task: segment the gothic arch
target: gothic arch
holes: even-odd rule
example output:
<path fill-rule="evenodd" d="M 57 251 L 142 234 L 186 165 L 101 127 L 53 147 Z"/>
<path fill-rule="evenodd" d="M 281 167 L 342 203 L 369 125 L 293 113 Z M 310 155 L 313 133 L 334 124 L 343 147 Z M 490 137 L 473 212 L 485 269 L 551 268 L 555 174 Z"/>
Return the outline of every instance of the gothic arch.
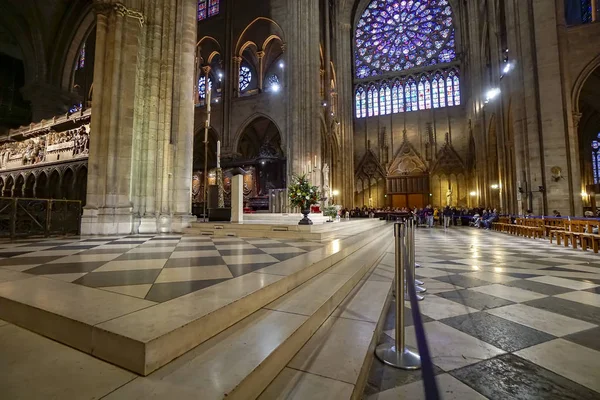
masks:
<path fill-rule="evenodd" d="M 264 17 L 258 17 L 249 24 L 244 29 L 241 33 L 237 41 L 234 54 L 240 57 L 249 41 L 256 46 L 258 51 L 264 51 L 266 45 L 275 38 L 278 38 L 284 44 L 284 31 L 278 23 L 272 19 Z M 254 42 L 258 42 L 263 45 L 259 47 Z"/>
<path fill-rule="evenodd" d="M 572 105 L 574 113 L 580 113 L 579 105 L 580 95 L 583 88 L 588 79 L 597 68 L 600 68 L 600 55 L 597 55 L 592 61 L 587 64 L 579 75 L 576 79 L 573 86 L 572 93 Z"/>
<path fill-rule="evenodd" d="M 220 55 L 222 52 L 220 43 L 213 37 L 209 36 L 205 36 L 198 41 L 196 46 L 199 60 L 198 59 L 199 65 L 210 64 L 216 55 Z"/>
<path fill-rule="evenodd" d="M 239 146 L 239 143 L 243 133 L 247 128 L 249 126 L 256 120 L 262 118 L 268 119 L 277 129 L 280 134 L 281 138 L 281 145 L 282 149 L 286 149 L 286 140 L 283 134 L 282 135 L 282 130 L 275 120 L 269 116 L 263 113 L 254 113 L 243 122 L 240 126 L 235 135 L 233 142 L 232 148 L 236 150 Z"/>

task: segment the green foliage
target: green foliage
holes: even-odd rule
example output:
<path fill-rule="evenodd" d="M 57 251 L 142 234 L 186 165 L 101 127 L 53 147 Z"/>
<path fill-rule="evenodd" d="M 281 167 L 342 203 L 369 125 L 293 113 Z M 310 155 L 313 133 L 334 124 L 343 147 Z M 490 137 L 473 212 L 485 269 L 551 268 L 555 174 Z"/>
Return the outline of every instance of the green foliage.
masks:
<path fill-rule="evenodd" d="M 290 204 L 294 207 L 298 207 L 301 209 L 309 209 L 311 205 L 317 204 L 320 199 L 320 193 L 319 188 L 315 186 L 311 186 L 305 175 L 297 175 L 293 177 L 293 181 L 288 190 L 290 200 Z"/>
<path fill-rule="evenodd" d="M 329 218 L 333 218 L 337 217 L 338 213 L 338 207 L 334 205 L 332 205 L 327 207 L 323 210 L 323 211 L 324 216 L 331 217 Z"/>

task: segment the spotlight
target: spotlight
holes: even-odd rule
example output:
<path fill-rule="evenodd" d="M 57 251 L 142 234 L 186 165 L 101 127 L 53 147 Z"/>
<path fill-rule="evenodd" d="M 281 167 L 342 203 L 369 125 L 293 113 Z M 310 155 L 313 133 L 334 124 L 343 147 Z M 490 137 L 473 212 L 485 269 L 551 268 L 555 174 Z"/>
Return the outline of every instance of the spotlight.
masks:
<path fill-rule="evenodd" d="M 497 184 L 493 184 L 492 186 L 491 184 L 491 189 L 492 189 L 496 190 L 500 188 L 501 187 Z"/>
<path fill-rule="evenodd" d="M 503 69 L 503 73 L 506 74 L 507 74 L 512 70 L 513 66 L 511 62 L 507 62 L 504 67 Z"/>
<path fill-rule="evenodd" d="M 323 107 L 327 107 L 327 102 L 324 102 L 322 103 Z"/>
<path fill-rule="evenodd" d="M 472 191 L 471 193 L 470 191 L 470 196 L 474 197 L 477 196 L 477 192 L 476 191 Z"/>
<path fill-rule="evenodd" d="M 486 96 L 485 102 L 487 105 L 487 103 L 500 95 L 501 91 L 499 88 L 494 88 L 487 91 Z"/>
<path fill-rule="evenodd" d="M 280 61 L 279 66 L 282 70 L 284 68 L 284 64 L 285 63 L 281 62 Z"/>
<path fill-rule="evenodd" d="M 272 91 L 275 92 L 279 92 L 280 89 L 280 85 L 278 84 L 273 84 L 272 87 Z"/>

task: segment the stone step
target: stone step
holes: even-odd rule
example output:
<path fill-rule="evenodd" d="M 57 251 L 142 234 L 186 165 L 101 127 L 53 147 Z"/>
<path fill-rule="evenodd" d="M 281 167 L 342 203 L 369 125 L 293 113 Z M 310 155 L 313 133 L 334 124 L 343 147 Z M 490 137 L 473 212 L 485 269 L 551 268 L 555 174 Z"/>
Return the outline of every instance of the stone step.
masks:
<path fill-rule="evenodd" d="M 333 241 L 316 250 L 167 302 L 158 304 L 120 294 L 24 274 L 22 279 L 11 282 L 0 283 L 0 318 L 75 348 L 142 375 L 147 375 L 180 356 L 306 282 L 380 237 L 386 229 L 377 227 Z"/>
<path fill-rule="evenodd" d="M 361 399 L 368 377 L 378 339 L 383 329 L 389 304 L 394 268 L 385 260 L 394 250 L 392 243 L 387 249 L 386 257 L 380 257 L 379 262 L 354 289 L 295 356 L 260 396 L 259 400 L 341 399 Z"/>
<path fill-rule="evenodd" d="M 382 226 L 386 222 L 376 219 L 356 219 L 310 226 L 293 224 L 277 223 L 251 223 L 237 224 L 217 222 L 210 223 L 194 222 L 191 227 L 184 230 L 186 234 L 217 236 L 246 237 L 281 239 L 296 239 L 316 241 L 328 240 L 346 236 L 360 232 L 378 226 Z"/>
<path fill-rule="evenodd" d="M 309 340 L 324 322 L 382 256 L 389 243 L 393 240 L 391 226 L 369 234 L 375 238 L 355 252 L 274 301 L 268 303 L 252 314 L 158 371 L 145 378 L 138 378 L 118 390 L 105 399 L 157 399 L 167 394 L 175 398 L 185 398 L 192 393 L 203 399 L 255 399 L 286 366 L 294 356 Z M 193 387 L 182 387 L 176 382 L 194 376 Z"/>

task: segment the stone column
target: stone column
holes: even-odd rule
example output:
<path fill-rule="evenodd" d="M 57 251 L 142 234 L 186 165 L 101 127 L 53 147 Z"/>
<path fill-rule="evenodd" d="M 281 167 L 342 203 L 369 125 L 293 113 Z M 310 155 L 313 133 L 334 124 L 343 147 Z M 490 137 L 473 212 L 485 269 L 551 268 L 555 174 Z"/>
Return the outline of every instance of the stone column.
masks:
<path fill-rule="evenodd" d="M 353 79 L 351 63 L 353 59 L 351 40 L 352 40 L 352 28 L 349 15 L 337 15 L 334 22 L 334 42 L 332 46 L 334 53 L 333 59 L 337 70 L 337 105 L 338 113 L 337 118 L 339 122 L 336 132 L 340 150 L 338 164 L 332 168 L 337 178 L 333 181 L 340 186 L 331 188 L 340 192 L 337 202 L 345 207 L 353 207 L 355 198 L 354 175 L 355 171 L 354 158 L 354 96 Z"/>
<path fill-rule="evenodd" d="M 288 45 L 288 72 L 285 77 L 289 90 L 287 134 L 284 139 L 287 159 L 287 181 L 291 182 L 292 175 L 302 173 L 310 161 L 313 166 L 315 155 L 321 161 L 321 130 L 319 118 L 322 111 L 319 86 L 320 82 L 320 56 L 319 52 L 320 36 L 317 21 L 319 21 L 319 0 L 306 0 L 302 1 L 291 2 L 289 6 L 289 17 L 290 25 Z M 311 182 L 316 185 L 320 185 L 320 176 Z"/>
<path fill-rule="evenodd" d="M 265 52 L 263 51 L 259 51 L 257 52 L 258 62 L 258 88 L 261 93 L 264 89 L 264 81 L 263 83 L 264 77 L 264 60 Z"/>
<path fill-rule="evenodd" d="M 191 188 L 192 170 L 195 55 L 196 31 L 196 0 L 172 0 L 145 2 L 140 10 L 131 9 L 111 0 L 95 0 L 98 19 L 92 127 L 93 139 L 90 144 L 88 202 L 83 218 L 82 227 L 83 234 L 97 234 L 148 233 L 178 231 L 189 225 L 191 218 Z"/>
<path fill-rule="evenodd" d="M 231 75 L 233 80 L 232 85 L 233 83 L 233 89 L 234 97 L 238 97 L 240 94 L 239 85 L 240 69 L 241 67 L 242 57 L 233 57 L 233 70 Z"/>

